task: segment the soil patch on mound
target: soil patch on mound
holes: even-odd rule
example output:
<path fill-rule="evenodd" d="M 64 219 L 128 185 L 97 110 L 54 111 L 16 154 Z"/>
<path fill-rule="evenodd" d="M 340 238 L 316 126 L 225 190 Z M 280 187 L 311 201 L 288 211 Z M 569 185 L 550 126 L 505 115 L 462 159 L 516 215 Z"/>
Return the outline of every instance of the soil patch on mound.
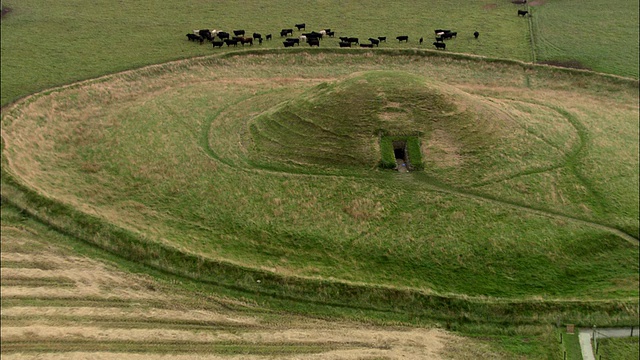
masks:
<path fill-rule="evenodd" d="M 563 61 L 559 60 L 551 60 L 549 61 L 541 61 L 537 63 L 542 64 L 543 64 L 561 67 L 577 69 L 592 70 L 592 69 L 586 66 L 580 62 L 576 60 L 567 60 Z"/>

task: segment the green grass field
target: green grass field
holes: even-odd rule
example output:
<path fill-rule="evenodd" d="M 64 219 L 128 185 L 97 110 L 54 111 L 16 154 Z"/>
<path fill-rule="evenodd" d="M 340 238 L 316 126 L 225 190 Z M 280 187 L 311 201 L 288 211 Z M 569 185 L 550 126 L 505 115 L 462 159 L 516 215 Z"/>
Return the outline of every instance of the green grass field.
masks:
<path fill-rule="evenodd" d="M 639 65 L 638 63 L 640 42 L 638 27 L 640 2 L 636 0 L 591 1 L 577 2 L 565 1 L 542 1 L 543 5 L 531 7 L 537 57 L 537 61 L 587 68 L 597 71 L 638 78 Z"/>
<path fill-rule="evenodd" d="M 629 337 L 625 338 L 608 338 L 599 340 L 598 356 L 600 356 L 604 359 L 619 360 L 637 359 L 640 355 L 638 337 Z"/>
<path fill-rule="evenodd" d="M 191 309 L 200 308 L 192 297 L 204 293 L 243 303 L 264 311 L 379 324 L 435 327 L 470 335 L 475 340 L 446 346 L 450 358 L 543 358 L 556 351 L 551 326 L 560 322 L 588 326 L 638 325 L 639 164 L 637 42 L 637 13 L 620 3 L 613 12 L 598 12 L 600 1 L 589 1 L 576 10 L 565 1 L 524 6 L 509 3 L 447 1 L 346 4 L 335 1 L 300 3 L 229 2 L 176 4 L 150 1 L 118 4 L 80 0 L 70 3 L 2 2 L 12 10 L 2 20 L 2 215 L 9 231 L 23 226 L 64 243 L 95 258 L 109 258 L 124 268 L 170 282 L 181 282 Z M 4 301 L 5 288 L 15 293 L 67 293 L 79 284 L 74 274 L 56 272 L 54 262 L 42 260 L 42 238 L 26 240 L 14 233 L 3 245 L 3 251 L 31 254 L 3 257 L 3 307 L 42 306 L 39 295 Z M 16 335 L 23 326 L 39 326 L 38 320 L 16 315 L 11 320 L 13 343 L 1 352 L 14 354 L 27 349 L 42 351 L 182 351 L 195 341 L 194 353 L 208 352 L 192 333 L 184 344 L 164 343 L 155 348 L 144 341 L 134 346 L 113 335 L 110 340 L 58 345 L 38 331 Z M 308 31 L 331 27 L 339 36 L 388 37 L 379 49 L 339 49 L 337 39 L 324 39 L 320 49 L 283 49 L 278 30 L 305 21 Z M 213 353 L 290 356 L 353 349 L 341 339 L 336 344 L 283 342 L 281 347 L 243 342 L 217 342 Z M 215 48 L 186 41 L 185 34 L 198 27 L 274 34 L 274 40 L 247 49 Z M 418 170 L 403 174 L 380 167 L 392 151 L 390 140 L 406 139 L 409 156 Z M 447 42 L 447 52 L 432 50 L 433 28 L 457 29 L 460 36 Z M 602 51 L 607 42 L 591 42 L 590 30 L 606 32 L 608 20 L 620 31 L 613 48 Z M 594 70 L 630 78 L 529 65 L 532 61 L 581 64 Z M 46 276 L 25 276 L 14 270 L 31 267 L 53 272 Z M 87 292 L 78 302 L 90 304 L 98 295 Z M 528 7 L 531 18 L 517 17 L 515 11 Z M 396 35 L 410 35 L 409 44 L 395 42 Z M 80 317 L 64 326 L 76 326 L 92 319 Z M 569 36 L 557 37 L 559 27 L 568 25 Z M 62 88 L 57 86 L 114 73 Z M 46 91 L 13 104 L 17 99 L 42 90 Z M 357 351 L 371 348 L 363 339 Z"/>

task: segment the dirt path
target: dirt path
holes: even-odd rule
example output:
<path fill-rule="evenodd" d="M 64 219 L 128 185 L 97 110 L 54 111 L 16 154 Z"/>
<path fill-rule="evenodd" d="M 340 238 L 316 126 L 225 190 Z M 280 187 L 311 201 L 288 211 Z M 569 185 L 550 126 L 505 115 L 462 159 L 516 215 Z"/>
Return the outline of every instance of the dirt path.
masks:
<path fill-rule="evenodd" d="M 596 340 L 600 338 L 625 337 L 633 336 L 637 337 L 640 330 L 636 327 L 625 327 L 621 328 L 598 328 L 594 329 L 584 328 L 579 329 L 579 339 L 581 350 L 583 360 L 596 360 L 595 356 L 593 352 L 592 340 L 594 336 Z"/>

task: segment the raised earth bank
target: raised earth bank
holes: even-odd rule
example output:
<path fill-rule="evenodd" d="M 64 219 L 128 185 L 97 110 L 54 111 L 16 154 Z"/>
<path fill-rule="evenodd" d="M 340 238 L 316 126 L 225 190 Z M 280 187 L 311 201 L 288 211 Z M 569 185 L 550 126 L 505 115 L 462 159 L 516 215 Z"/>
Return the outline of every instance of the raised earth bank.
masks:
<path fill-rule="evenodd" d="M 47 91 L 24 99 L 2 112 L 2 199 L 59 230 L 125 257 L 165 271 L 250 294 L 379 313 L 390 319 L 428 318 L 435 323 L 475 323 L 548 324 L 559 319 L 576 323 L 632 323 L 638 316 L 638 82 L 594 73 L 459 56 L 435 56 L 432 52 L 402 51 L 372 52 L 296 51 L 285 54 L 272 50 L 203 58 L 143 68 Z M 401 173 L 380 167 L 392 137 L 410 137 L 415 145 L 407 150 L 408 159 L 419 159 L 418 170 Z"/>

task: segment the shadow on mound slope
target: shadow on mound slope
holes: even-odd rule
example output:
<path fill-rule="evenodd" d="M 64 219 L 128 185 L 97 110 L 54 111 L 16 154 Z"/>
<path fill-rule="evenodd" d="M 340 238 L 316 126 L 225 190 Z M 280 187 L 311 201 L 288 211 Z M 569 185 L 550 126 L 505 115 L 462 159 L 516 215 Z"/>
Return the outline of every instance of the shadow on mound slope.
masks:
<path fill-rule="evenodd" d="M 531 153 L 540 152 L 538 158 L 555 160 L 565 152 L 539 139 L 533 130 L 524 131 L 522 122 L 528 119 L 511 115 L 512 105 L 495 99 L 488 99 L 469 94 L 454 87 L 413 74 L 397 71 L 372 71 L 355 74 L 339 81 L 317 85 L 293 100 L 277 105 L 252 120 L 251 129 L 252 145 L 251 161 L 258 166 L 280 167 L 299 166 L 305 167 L 374 169 L 380 160 L 380 134 L 417 136 L 422 144 L 422 157 L 426 164 L 442 166 L 441 162 L 433 163 L 435 157 L 441 160 L 443 156 L 463 160 L 447 163 L 466 172 L 471 168 L 482 180 L 495 171 L 505 172 L 505 159 L 522 159 L 520 152 L 526 152 L 529 159 L 536 159 Z M 485 159 L 496 159 L 493 164 Z M 478 164 L 483 164 L 483 168 L 478 169 Z"/>

